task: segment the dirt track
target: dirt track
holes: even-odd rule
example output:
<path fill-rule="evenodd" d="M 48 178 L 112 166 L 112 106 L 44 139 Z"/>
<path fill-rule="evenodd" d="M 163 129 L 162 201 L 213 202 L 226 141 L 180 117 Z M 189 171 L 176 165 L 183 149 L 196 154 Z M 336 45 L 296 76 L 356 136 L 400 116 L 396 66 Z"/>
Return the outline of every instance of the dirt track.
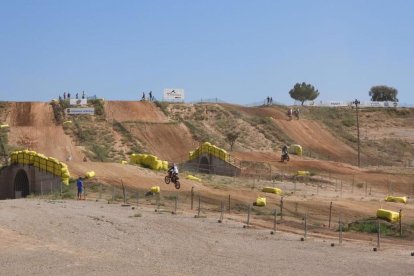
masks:
<path fill-rule="evenodd" d="M 6 120 L 10 127 L 9 139 L 11 144 L 18 144 L 19 141 L 26 140 L 31 143 L 30 149 L 31 148 L 49 157 L 53 157 L 58 159 L 64 161 L 71 155 L 73 161 L 81 161 L 84 155 L 75 145 L 71 138 L 65 134 L 61 126 L 56 126 L 53 120 L 53 111 L 49 103 L 37 102 L 17 102 L 11 104 L 11 112 Z"/>
<path fill-rule="evenodd" d="M 52 201 L 33 199 L 0 201 L 0 219 L 3 223 L 0 227 L 0 263 L 3 275 L 86 275 L 214 275 L 393 275 L 412 275 L 414 260 L 410 255 L 409 249 L 393 248 L 389 246 L 379 252 L 372 252 L 372 245 L 367 243 L 355 244 L 346 243 L 342 246 L 331 247 L 329 243 L 338 241 L 309 239 L 305 242 L 299 242 L 300 236 L 278 232 L 276 236 L 271 236 L 267 230 L 243 229 L 241 224 L 226 219 L 223 224 L 218 224 L 215 217 L 196 219 L 187 213 L 174 216 L 168 213 L 155 213 L 152 208 L 140 207 L 134 210 L 118 205 L 109 205 L 105 202 L 65 201 Z"/>

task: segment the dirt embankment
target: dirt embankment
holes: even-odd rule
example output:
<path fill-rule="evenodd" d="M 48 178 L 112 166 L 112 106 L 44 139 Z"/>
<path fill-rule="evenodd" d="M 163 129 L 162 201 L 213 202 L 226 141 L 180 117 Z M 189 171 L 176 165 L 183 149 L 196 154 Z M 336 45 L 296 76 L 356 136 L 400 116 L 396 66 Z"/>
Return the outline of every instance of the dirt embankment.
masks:
<path fill-rule="evenodd" d="M 47 103 L 39 102 L 16 102 L 11 104 L 11 111 L 7 119 L 10 126 L 9 140 L 9 144 L 21 147 L 25 147 L 51 157 L 64 161 L 71 155 L 73 161 L 80 161 L 83 157 L 81 150 L 77 148 L 69 136 L 66 136 L 61 126 L 56 126 L 53 118 L 54 118 L 52 107 Z"/>
<path fill-rule="evenodd" d="M 170 121 L 162 112 L 162 111 L 157 108 L 154 103 L 143 101 L 109 101 L 105 103 L 105 111 L 106 117 L 109 121 L 114 120 L 121 122 L 130 121 L 154 122 L 163 123 Z"/>

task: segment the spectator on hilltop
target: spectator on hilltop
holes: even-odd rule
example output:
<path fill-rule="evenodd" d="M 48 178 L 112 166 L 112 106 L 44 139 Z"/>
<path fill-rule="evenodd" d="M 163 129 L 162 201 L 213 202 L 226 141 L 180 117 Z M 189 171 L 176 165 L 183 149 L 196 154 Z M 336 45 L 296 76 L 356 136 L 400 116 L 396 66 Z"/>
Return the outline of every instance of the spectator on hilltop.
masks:
<path fill-rule="evenodd" d="M 78 93 L 76 93 L 76 99 L 78 99 Z"/>
<path fill-rule="evenodd" d="M 85 99 L 85 93 L 86 92 L 82 91 L 82 99 Z"/>
<path fill-rule="evenodd" d="M 145 93 L 146 92 L 143 92 L 141 100 L 144 101 L 146 100 Z"/>
<path fill-rule="evenodd" d="M 67 98 L 70 99 L 71 97 L 71 95 L 68 91 L 67 96 Z"/>
<path fill-rule="evenodd" d="M 65 101 L 66 97 L 66 92 L 64 92 L 63 94 L 63 98 Z"/>
<path fill-rule="evenodd" d="M 150 91 L 149 94 L 149 100 L 152 101 L 153 100 L 152 91 Z"/>
<path fill-rule="evenodd" d="M 271 96 L 270 98 L 270 105 L 274 104 L 273 103 L 273 100 Z"/>

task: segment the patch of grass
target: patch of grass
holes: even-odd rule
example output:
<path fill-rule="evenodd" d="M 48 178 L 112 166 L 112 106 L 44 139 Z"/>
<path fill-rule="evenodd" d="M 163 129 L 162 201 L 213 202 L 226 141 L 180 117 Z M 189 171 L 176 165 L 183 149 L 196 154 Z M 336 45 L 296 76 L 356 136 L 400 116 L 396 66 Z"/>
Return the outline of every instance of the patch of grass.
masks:
<path fill-rule="evenodd" d="M 343 230 L 349 231 L 353 231 L 367 233 L 376 233 L 378 232 L 378 228 L 377 219 L 364 219 L 366 220 L 362 220 L 351 223 Z M 387 236 L 395 233 L 392 224 L 382 221 L 380 225 L 380 230 L 381 234 Z"/>
<path fill-rule="evenodd" d="M 169 103 L 165 102 L 156 101 L 154 102 L 157 107 L 167 116 L 171 115 L 170 114 L 169 110 L 168 112 Z"/>
<path fill-rule="evenodd" d="M 109 152 L 107 148 L 100 145 L 94 144 L 93 146 L 92 144 L 92 149 L 91 149 L 94 154 L 96 159 L 102 162 L 105 162 L 109 156 Z"/>
<path fill-rule="evenodd" d="M 140 213 L 136 213 L 133 215 L 128 217 L 130 217 L 133 218 L 131 217 L 138 218 L 142 217 L 142 214 Z"/>

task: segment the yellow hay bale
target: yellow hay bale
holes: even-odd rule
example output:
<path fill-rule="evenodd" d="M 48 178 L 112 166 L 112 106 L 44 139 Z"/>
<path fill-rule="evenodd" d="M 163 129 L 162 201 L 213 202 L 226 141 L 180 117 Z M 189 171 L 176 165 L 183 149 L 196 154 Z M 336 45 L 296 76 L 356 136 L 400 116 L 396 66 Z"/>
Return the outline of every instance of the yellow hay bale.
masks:
<path fill-rule="evenodd" d="M 90 172 L 86 172 L 85 177 L 88 179 L 90 179 L 96 176 L 95 172 L 93 171 L 88 171 Z"/>
<path fill-rule="evenodd" d="M 310 174 L 310 172 L 308 171 L 297 171 L 297 175 L 300 176 L 309 176 Z"/>
<path fill-rule="evenodd" d="M 282 194 L 282 190 L 278 188 L 268 187 L 264 187 L 262 190 L 262 192 L 268 193 L 272 193 L 280 195 Z"/>
<path fill-rule="evenodd" d="M 266 206 L 266 198 L 264 197 L 259 197 L 261 196 L 257 197 L 256 202 L 256 204 L 254 205 L 262 207 Z"/>
<path fill-rule="evenodd" d="M 303 152 L 303 149 L 301 145 L 296 144 L 292 144 L 291 146 L 290 144 L 289 150 L 288 148 L 289 153 L 299 155 L 297 156 L 301 156 Z"/>
<path fill-rule="evenodd" d="M 184 178 L 191 180 L 201 182 L 201 179 L 192 175 L 188 175 Z"/>
<path fill-rule="evenodd" d="M 168 169 L 168 161 L 162 161 L 162 170 L 167 171 Z"/>
<path fill-rule="evenodd" d="M 158 186 L 155 186 L 151 187 L 150 191 L 154 193 L 159 193 L 160 191 L 160 187 Z"/>
<path fill-rule="evenodd" d="M 385 219 L 391 222 L 395 222 L 399 221 L 400 217 L 399 212 L 396 212 L 388 210 L 382 209 L 378 209 L 377 212 L 377 217 L 380 218 Z"/>
<path fill-rule="evenodd" d="M 1 124 L 0 126 L 0 130 L 1 129 L 9 128 L 9 125 L 7 124 Z"/>
<path fill-rule="evenodd" d="M 123 160 L 122 159 L 121 164 L 125 164 L 123 165 L 128 164 L 128 161 L 124 160 Z"/>
<path fill-rule="evenodd" d="M 385 201 L 392 202 L 394 202 L 407 203 L 407 197 L 405 196 L 401 197 L 393 196 L 387 196 L 385 199 Z"/>
<path fill-rule="evenodd" d="M 69 185 L 69 178 L 61 178 L 62 183 L 65 185 Z"/>
<path fill-rule="evenodd" d="M 70 120 L 66 120 L 68 121 L 64 121 L 63 124 L 72 124 L 72 121 Z"/>

